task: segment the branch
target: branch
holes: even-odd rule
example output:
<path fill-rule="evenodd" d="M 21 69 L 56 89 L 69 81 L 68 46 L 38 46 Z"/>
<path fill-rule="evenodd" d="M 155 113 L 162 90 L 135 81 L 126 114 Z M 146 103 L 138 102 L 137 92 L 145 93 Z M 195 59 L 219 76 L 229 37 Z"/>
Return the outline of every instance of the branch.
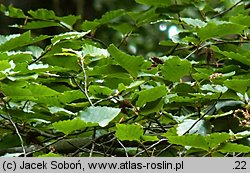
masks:
<path fill-rule="evenodd" d="M 49 52 L 52 48 L 52 45 L 50 45 L 38 58 L 33 61 L 27 64 L 30 65 L 31 65 L 41 60 L 45 54 Z"/>
<path fill-rule="evenodd" d="M 211 17 L 211 19 L 218 17 L 222 15 L 223 15 L 231 10 L 239 4 L 245 0 L 241 0 L 239 1 L 229 8 Z"/>
<path fill-rule="evenodd" d="M 25 158 L 26 156 L 26 150 L 25 149 L 23 140 L 21 134 L 20 134 L 18 129 L 16 125 L 13 121 L 9 113 L 7 112 L 9 120 L 12 124 L 15 129 L 16 132 L 19 138 L 21 144 L 21 148 L 24 155 Z"/>
<path fill-rule="evenodd" d="M 127 158 L 128 156 L 127 149 L 125 147 L 119 139 L 117 139 L 118 142 L 122 147 L 123 148 L 126 155 Z"/>
<path fill-rule="evenodd" d="M 164 141 L 167 141 L 167 139 L 163 139 L 165 138 L 161 139 L 147 148 L 142 151 L 141 151 L 134 155 L 134 157 L 136 157 L 150 149 L 154 147 L 160 143 Z"/>
<path fill-rule="evenodd" d="M 56 140 L 56 142 L 48 142 L 43 145 L 45 146 L 36 145 L 24 146 L 24 148 L 26 151 L 27 155 L 31 154 L 38 151 L 46 151 L 49 146 L 53 147 L 56 151 L 57 152 L 62 153 L 66 153 L 72 151 L 73 151 L 77 148 L 73 146 L 75 146 L 80 147 L 85 144 L 89 142 L 92 139 L 88 138 L 82 138 L 66 139 L 62 139 L 60 138 L 62 140 Z M 0 149 L 0 155 L 3 155 L 7 153 L 20 153 L 24 150 L 23 149 L 22 147 L 14 147 L 12 148 Z M 74 145 L 71 145 L 72 144 Z"/>
<path fill-rule="evenodd" d="M 93 106 L 94 106 L 88 94 L 87 80 L 87 76 L 86 71 L 84 65 L 84 57 L 80 57 L 81 67 L 84 74 L 84 92 L 88 100 L 92 107 Z"/>
<path fill-rule="evenodd" d="M 184 135 L 190 132 L 191 129 L 200 121 L 215 107 L 218 101 L 221 97 L 222 96 L 222 92 L 221 92 L 217 100 L 209 110 L 206 111 L 208 112 L 205 112 L 196 122 L 195 121 L 193 125 L 192 123 L 192 125 L 185 133 L 181 134 Z"/>
<path fill-rule="evenodd" d="M 118 48 L 120 48 L 122 45 L 126 40 L 132 33 L 132 31 L 128 33 L 123 37 L 123 38 L 120 43 L 117 47 Z"/>

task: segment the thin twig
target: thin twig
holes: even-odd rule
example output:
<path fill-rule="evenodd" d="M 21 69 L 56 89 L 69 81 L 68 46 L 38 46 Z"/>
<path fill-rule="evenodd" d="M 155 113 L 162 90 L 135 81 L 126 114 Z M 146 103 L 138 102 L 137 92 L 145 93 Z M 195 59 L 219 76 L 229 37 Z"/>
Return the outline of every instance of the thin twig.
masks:
<path fill-rule="evenodd" d="M 89 36 L 85 35 L 84 37 L 92 40 L 98 42 L 106 48 L 108 47 L 102 40 Z"/>
<path fill-rule="evenodd" d="M 9 106 L 7 102 L 6 102 L 2 99 L 0 100 L 4 102 L 4 107 L 5 107 L 8 118 L 7 118 L 11 123 L 15 129 L 16 132 L 19 138 L 23 152 L 25 158 L 26 156 L 26 150 L 25 149 L 23 140 L 21 134 L 19 132 L 18 128 L 12 119 L 10 114 L 9 114 L 7 106 Z"/>
<path fill-rule="evenodd" d="M 117 139 L 118 143 L 121 145 L 125 152 L 126 157 L 129 157 L 127 151 L 125 147 L 119 139 Z"/>
<path fill-rule="evenodd" d="M 176 50 L 180 44 L 178 42 L 167 54 L 166 56 L 169 56 L 173 54 Z"/>
<path fill-rule="evenodd" d="M 94 103 L 93 104 L 94 106 L 104 101 L 111 100 L 113 98 L 117 97 L 117 95 L 113 95 L 111 96 L 110 96 L 106 98 L 101 99 L 97 101 Z"/>
<path fill-rule="evenodd" d="M 91 105 L 91 106 L 95 106 L 94 105 L 90 99 L 88 95 L 87 93 L 86 95 L 85 88 L 84 90 L 76 80 L 74 77 L 71 78 L 73 81 L 81 91 L 87 98 L 89 102 Z"/>
<path fill-rule="evenodd" d="M 145 153 L 146 153 L 147 157 L 150 157 L 150 154 L 148 153 L 148 149 L 144 146 L 142 142 L 140 142 L 140 144 L 143 148 Z"/>
<path fill-rule="evenodd" d="M 50 143 L 42 147 L 32 151 L 26 154 L 28 155 L 32 154 L 36 152 L 38 152 L 44 149 L 45 149 L 50 146 L 60 141 L 61 140 L 62 140 L 68 135 L 65 135 L 60 137 L 55 141 Z"/>
<path fill-rule="evenodd" d="M 223 15 L 231 10 L 239 4 L 245 0 L 241 0 L 239 1 L 233 5 L 229 8 L 211 17 L 211 19 L 218 17 L 222 15 Z"/>
<path fill-rule="evenodd" d="M 25 149 L 23 140 L 21 135 L 20 134 L 18 129 L 16 125 L 13 121 L 9 113 L 7 111 L 7 113 L 9 120 L 12 124 L 15 129 L 16 132 L 18 136 L 21 143 L 22 150 L 23 150 L 24 157 L 26 157 L 26 150 Z"/>
<path fill-rule="evenodd" d="M 118 47 L 119 49 L 126 40 L 132 33 L 132 31 L 131 31 L 125 35 L 118 46 L 117 45 L 117 49 Z"/>
<path fill-rule="evenodd" d="M 52 45 L 50 45 L 38 58 L 27 64 L 30 65 L 31 65 L 39 61 L 43 58 L 45 54 L 49 52 L 52 48 Z"/>
<path fill-rule="evenodd" d="M 190 132 L 191 129 L 200 121 L 215 107 L 218 101 L 222 95 L 222 93 L 221 91 L 220 95 L 217 100 L 209 110 L 206 110 L 208 111 L 204 113 L 198 120 L 194 122 L 190 128 L 186 131 L 184 131 L 186 132 L 181 135 L 184 135 Z"/>
<path fill-rule="evenodd" d="M 93 142 L 92 145 L 89 155 L 89 157 L 93 157 L 92 156 L 95 146 L 95 142 Z"/>
<path fill-rule="evenodd" d="M 154 147 L 160 143 L 164 141 L 167 141 L 167 139 L 161 139 L 155 143 L 147 148 L 145 149 L 148 150 Z M 134 155 L 133 157 L 136 157 L 145 152 L 145 150 L 144 150 L 142 151 L 141 151 Z"/>
<path fill-rule="evenodd" d="M 174 144 L 169 144 L 168 146 L 163 149 L 158 153 L 157 154 L 156 156 L 159 156 L 161 154 L 173 145 Z"/>
<path fill-rule="evenodd" d="M 187 55 L 184 59 L 187 59 L 192 55 L 201 49 L 202 49 L 212 44 L 204 44 L 203 46 L 199 47 Z"/>
<path fill-rule="evenodd" d="M 84 91 L 86 96 L 88 100 L 92 107 L 93 106 L 94 106 L 88 94 L 87 78 L 86 69 L 85 71 L 84 63 L 84 59 L 82 56 L 80 61 L 81 63 L 81 67 L 84 74 Z"/>
<path fill-rule="evenodd" d="M 238 44 L 243 43 L 249 43 L 249 41 L 228 41 L 220 40 L 214 43 L 207 43 L 203 45 L 202 46 L 197 48 L 186 56 L 184 59 L 187 59 L 192 55 L 198 51 L 208 46 L 214 45 L 227 44 L 233 44 L 240 43 Z M 182 49 L 181 47 L 180 49 L 177 50 L 182 50 Z M 183 48 L 184 49 L 188 49 L 186 48 L 187 47 Z"/>

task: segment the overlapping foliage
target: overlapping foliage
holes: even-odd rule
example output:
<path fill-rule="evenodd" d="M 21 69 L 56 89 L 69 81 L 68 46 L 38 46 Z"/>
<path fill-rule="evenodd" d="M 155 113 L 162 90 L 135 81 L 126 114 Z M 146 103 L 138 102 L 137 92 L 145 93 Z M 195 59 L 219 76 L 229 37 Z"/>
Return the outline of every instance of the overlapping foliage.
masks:
<path fill-rule="evenodd" d="M 80 20 L 80 16 L 70 16 L 59 17 L 52 11 L 44 9 L 25 12 L 12 6 L 6 7 L 2 5 L 0 9 L 4 15 L 24 21 L 22 25 L 11 25 L 20 29 L 20 33 L 0 36 L 0 89 L 1 93 L 0 126 L 0 153 L 8 157 L 11 152 L 15 157 L 24 154 L 30 156 L 46 155 L 51 156 L 56 152 L 56 156 L 211 156 L 249 156 L 250 150 L 250 119 L 249 110 L 250 78 L 249 1 L 222 1 L 214 2 L 210 1 L 168 0 L 135 0 L 143 7 L 141 11 L 126 11 L 121 9 L 108 12 L 98 19 L 82 22 L 80 28 L 74 28 L 76 22 Z M 148 45 L 143 45 L 136 39 L 137 35 L 144 37 L 144 32 L 139 32 L 150 26 L 158 26 L 162 24 L 168 26 L 175 25 L 178 29 L 178 34 L 159 40 L 160 49 L 150 54 Z M 56 35 L 36 35 L 36 29 L 55 27 L 62 28 L 63 32 Z M 110 43 L 106 40 L 102 40 L 105 34 L 110 34 L 108 38 L 119 34 L 123 36 L 118 43 Z M 129 45 L 135 49 L 134 55 L 130 52 Z M 144 50 L 136 50 L 143 46 Z M 60 143 L 65 144 L 61 148 Z"/>

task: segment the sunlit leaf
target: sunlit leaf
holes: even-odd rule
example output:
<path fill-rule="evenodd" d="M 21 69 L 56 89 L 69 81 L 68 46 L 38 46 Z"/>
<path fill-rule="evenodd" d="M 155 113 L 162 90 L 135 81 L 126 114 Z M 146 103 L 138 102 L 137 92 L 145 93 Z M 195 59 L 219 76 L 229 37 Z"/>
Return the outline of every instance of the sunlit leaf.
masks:
<path fill-rule="evenodd" d="M 49 153 L 37 156 L 40 157 L 62 157 L 62 155 L 51 152 L 49 152 Z"/>
<path fill-rule="evenodd" d="M 94 95 L 105 95 L 109 96 L 111 95 L 113 91 L 109 88 L 104 86 L 95 85 L 91 85 L 89 88 L 89 93 L 93 94 Z"/>
<path fill-rule="evenodd" d="M 206 22 L 204 22 L 198 19 L 186 18 L 181 18 L 181 20 L 182 20 L 187 24 L 195 27 L 202 28 L 200 27 L 205 27 L 206 26 Z"/>
<path fill-rule="evenodd" d="M 250 61 L 248 57 L 250 54 L 250 53 L 246 54 L 245 55 L 242 50 L 242 53 L 243 54 L 241 54 L 237 52 L 233 52 L 232 50 L 228 51 L 221 51 L 218 47 L 214 46 L 212 46 L 212 49 L 217 52 L 220 53 L 225 56 L 229 58 L 230 59 L 232 59 L 240 62 L 249 66 L 250 66 Z"/>
<path fill-rule="evenodd" d="M 92 106 L 90 107 L 89 107 L 85 110 L 79 112 L 79 114 L 80 118 L 86 122 L 86 123 L 90 122 L 91 123 L 98 123 L 99 125 L 99 126 L 103 127 L 107 126 L 109 122 L 113 120 L 120 112 L 121 110 L 118 108 L 107 107 L 95 106 L 97 107 Z"/>
<path fill-rule="evenodd" d="M 213 22 L 209 22 L 207 25 L 201 28 L 197 29 L 197 33 L 199 37 L 203 40 L 205 40 L 214 37 L 218 37 L 225 36 L 230 34 L 234 34 L 241 33 L 244 29 L 246 27 L 238 24 L 230 23 L 222 23 L 218 24 Z"/>
<path fill-rule="evenodd" d="M 150 89 L 148 89 L 141 91 L 138 93 L 139 97 L 136 103 L 136 105 L 140 107 L 142 106 L 146 103 L 154 101 L 160 98 L 161 98 L 166 95 L 167 91 L 166 93 L 166 88 L 163 84 L 162 86 L 158 86 Z"/>
<path fill-rule="evenodd" d="M 16 26 L 21 28 L 24 29 L 37 29 L 51 27 L 58 26 L 56 27 L 62 26 L 56 22 L 50 21 L 31 21 L 33 22 L 28 22 L 28 23 L 22 26 Z"/>
<path fill-rule="evenodd" d="M 205 84 L 207 85 L 203 85 L 201 88 L 202 90 L 215 92 L 224 93 L 228 90 L 228 88 L 224 86 L 219 85 L 215 85 Z"/>
<path fill-rule="evenodd" d="M 67 120 L 56 122 L 52 124 L 53 128 L 64 133 L 65 134 L 69 134 L 77 130 L 80 130 L 84 128 L 89 126 L 93 126 L 93 124 L 89 123 L 85 123 L 84 121 L 79 118 L 76 118 L 72 120 Z"/>
<path fill-rule="evenodd" d="M 176 57 L 171 57 L 165 61 L 165 62 L 161 69 L 162 74 L 166 80 L 169 80 L 174 82 L 176 81 L 180 81 L 181 78 L 189 74 L 192 67 L 191 63 L 190 62 L 186 60 L 182 60 L 178 57 L 174 56 Z"/>
<path fill-rule="evenodd" d="M 22 10 L 18 8 L 16 8 L 11 5 L 10 5 L 6 8 L 2 3 L 0 9 L 4 14 L 4 15 L 15 18 L 26 18 L 26 17 Z"/>
<path fill-rule="evenodd" d="M 82 23 L 81 27 L 84 31 L 93 30 L 94 30 L 101 25 L 102 25 L 106 24 L 119 17 L 122 16 L 126 13 L 125 10 L 121 9 L 117 10 L 111 11 L 110 12 L 106 12 L 100 19 L 96 19 L 93 21 L 87 21 L 86 19 L 86 21 Z"/>
<path fill-rule="evenodd" d="M 227 87 L 231 89 L 241 93 L 242 94 L 243 94 L 249 89 L 250 85 L 250 79 L 233 79 L 231 80 L 226 80 L 224 83 Z"/>
<path fill-rule="evenodd" d="M 168 142 L 172 144 L 175 144 L 184 146 L 188 146 L 201 149 L 206 150 L 210 149 L 209 148 L 209 146 L 207 142 L 204 137 L 204 136 L 199 135 L 195 134 L 191 134 L 193 135 L 177 136 L 167 136 Z"/>
<path fill-rule="evenodd" d="M 176 128 L 178 136 L 182 135 L 187 132 L 190 134 L 196 133 L 199 134 L 203 135 L 203 136 L 209 133 L 210 133 L 211 129 L 211 127 L 209 123 L 203 120 L 201 120 L 197 122 L 196 121 L 198 120 L 187 119 L 185 120 L 181 123 L 179 123 L 177 129 Z"/>
<path fill-rule="evenodd" d="M 32 44 L 43 40 L 49 38 L 49 36 L 42 35 L 34 38 L 31 37 L 31 35 L 30 31 L 28 31 L 20 35 L 15 36 L 14 38 L 10 39 L 2 44 L 0 46 L 0 51 L 7 51 L 20 47 Z M 15 43 L 19 42 L 18 43 L 18 44 Z"/>
<path fill-rule="evenodd" d="M 83 48 L 82 51 L 84 56 L 88 55 L 89 56 L 95 57 L 97 56 L 101 56 L 108 57 L 109 55 L 108 51 L 106 49 L 102 49 L 91 45 L 86 44 L 82 46 L 84 47 Z"/>
<path fill-rule="evenodd" d="M 243 144 L 230 143 L 226 143 L 226 144 L 222 146 L 219 150 L 219 151 L 223 153 L 235 152 L 239 153 L 237 152 L 244 153 L 248 153 L 250 152 L 250 148 L 249 146 L 241 145 Z"/>
<path fill-rule="evenodd" d="M 132 56 L 125 53 L 121 51 L 113 45 L 109 46 L 108 50 L 111 55 L 119 64 L 121 66 L 125 69 L 133 76 L 137 76 L 138 72 L 139 72 L 144 61 L 143 57 L 139 56 Z"/>
<path fill-rule="evenodd" d="M 130 125 L 122 124 L 117 124 L 116 127 L 117 129 L 115 134 L 118 139 L 121 140 L 136 141 L 140 141 L 142 136 L 143 136 L 143 128 L 140 126 L 134 124 Z"/>
<path fill-rule="evenodd" d="M 27 12 L 33 17 L 33 18 L 45 20 L 52 19 L 54 19 L 56 16 L 53 10 L 41 9 L 39 9 L 35 11 L 31 10 Z"/>
<path fill-rule="evenodd" d="M 54 45 L 61 41 L 62 40 L 67 40 L 78 39 L 83 37 L 90 32 L 68 32 L 61 34 L 57 35 L 51 39 L 52 44 Z"/>
<path fill-rule="evenodd" d="M 209 135 L 205 137 L 205 138 L 208 143 L 210 148 L 213 148 L 225 142 L 231 138 L 231 135 L 227 133 L 213 133 Z"/>

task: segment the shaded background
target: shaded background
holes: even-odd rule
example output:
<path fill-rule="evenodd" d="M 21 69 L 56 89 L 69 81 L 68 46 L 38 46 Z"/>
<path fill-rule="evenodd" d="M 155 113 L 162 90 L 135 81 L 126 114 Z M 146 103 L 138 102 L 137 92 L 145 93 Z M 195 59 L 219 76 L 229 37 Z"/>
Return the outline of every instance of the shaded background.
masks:
<path fill-rule="evenodd" d="M 0 4 L 4 4 L 6 6 L 12 4 L 14 7 L 19 8 L 26 12 L 30 10 L 36 10 L 40 8 L 44 8 L 49 10 L 53 10 L 57 16 L 65 16 L 71 14 L 76 15 L 80 15 L 82 18 L 75 27 L 79 31 L 79 27 L 83 21 L 88 20 L 94 20 L 95 18 L 99 18 L 106 12 L 113 10 L 120 9 L 124 9 L 130 11 L 141 11 L 149 8 L 138 4 L 133 0 L 69 0 L 6 0 L 0 0 Z M 132 54 L 140 54 L 145 55 L 147 54 L 151 56 L 152 52 L 159 52 L 164 51 L 162 47 L 158 45 L 160 40 L 167 39 L 169 33 L 165 32 L 161 32 L 159 28 L 159 24 L 155 25 L 149 25 L 140 27 L 137 31 L 134 32 L 134 36 L 131 36 L 128 40 L 128 44 L 121 49 L 125 49 Z M 112 43 L 118 45 L 124 35 L 106 26 L 106 27 L 99 29 L 102 32 L 97 32 L 95 37 L 102 40 L 108 45 Z M 7 26 L 17 24 L 23 24 L 24 20 L 19 20 L 6 17 L 2 14 L 0 14 L 0 34 L 5 35 L 16 33 L 21 33 L 25 31 L 15 28 L 11 28 Z M 55 27 L 48 28 L 37 30 L 33 30 L 32 33 L 37 35 L 42 34 L 52 35 L 64 32 L 61 28 Z"/>

